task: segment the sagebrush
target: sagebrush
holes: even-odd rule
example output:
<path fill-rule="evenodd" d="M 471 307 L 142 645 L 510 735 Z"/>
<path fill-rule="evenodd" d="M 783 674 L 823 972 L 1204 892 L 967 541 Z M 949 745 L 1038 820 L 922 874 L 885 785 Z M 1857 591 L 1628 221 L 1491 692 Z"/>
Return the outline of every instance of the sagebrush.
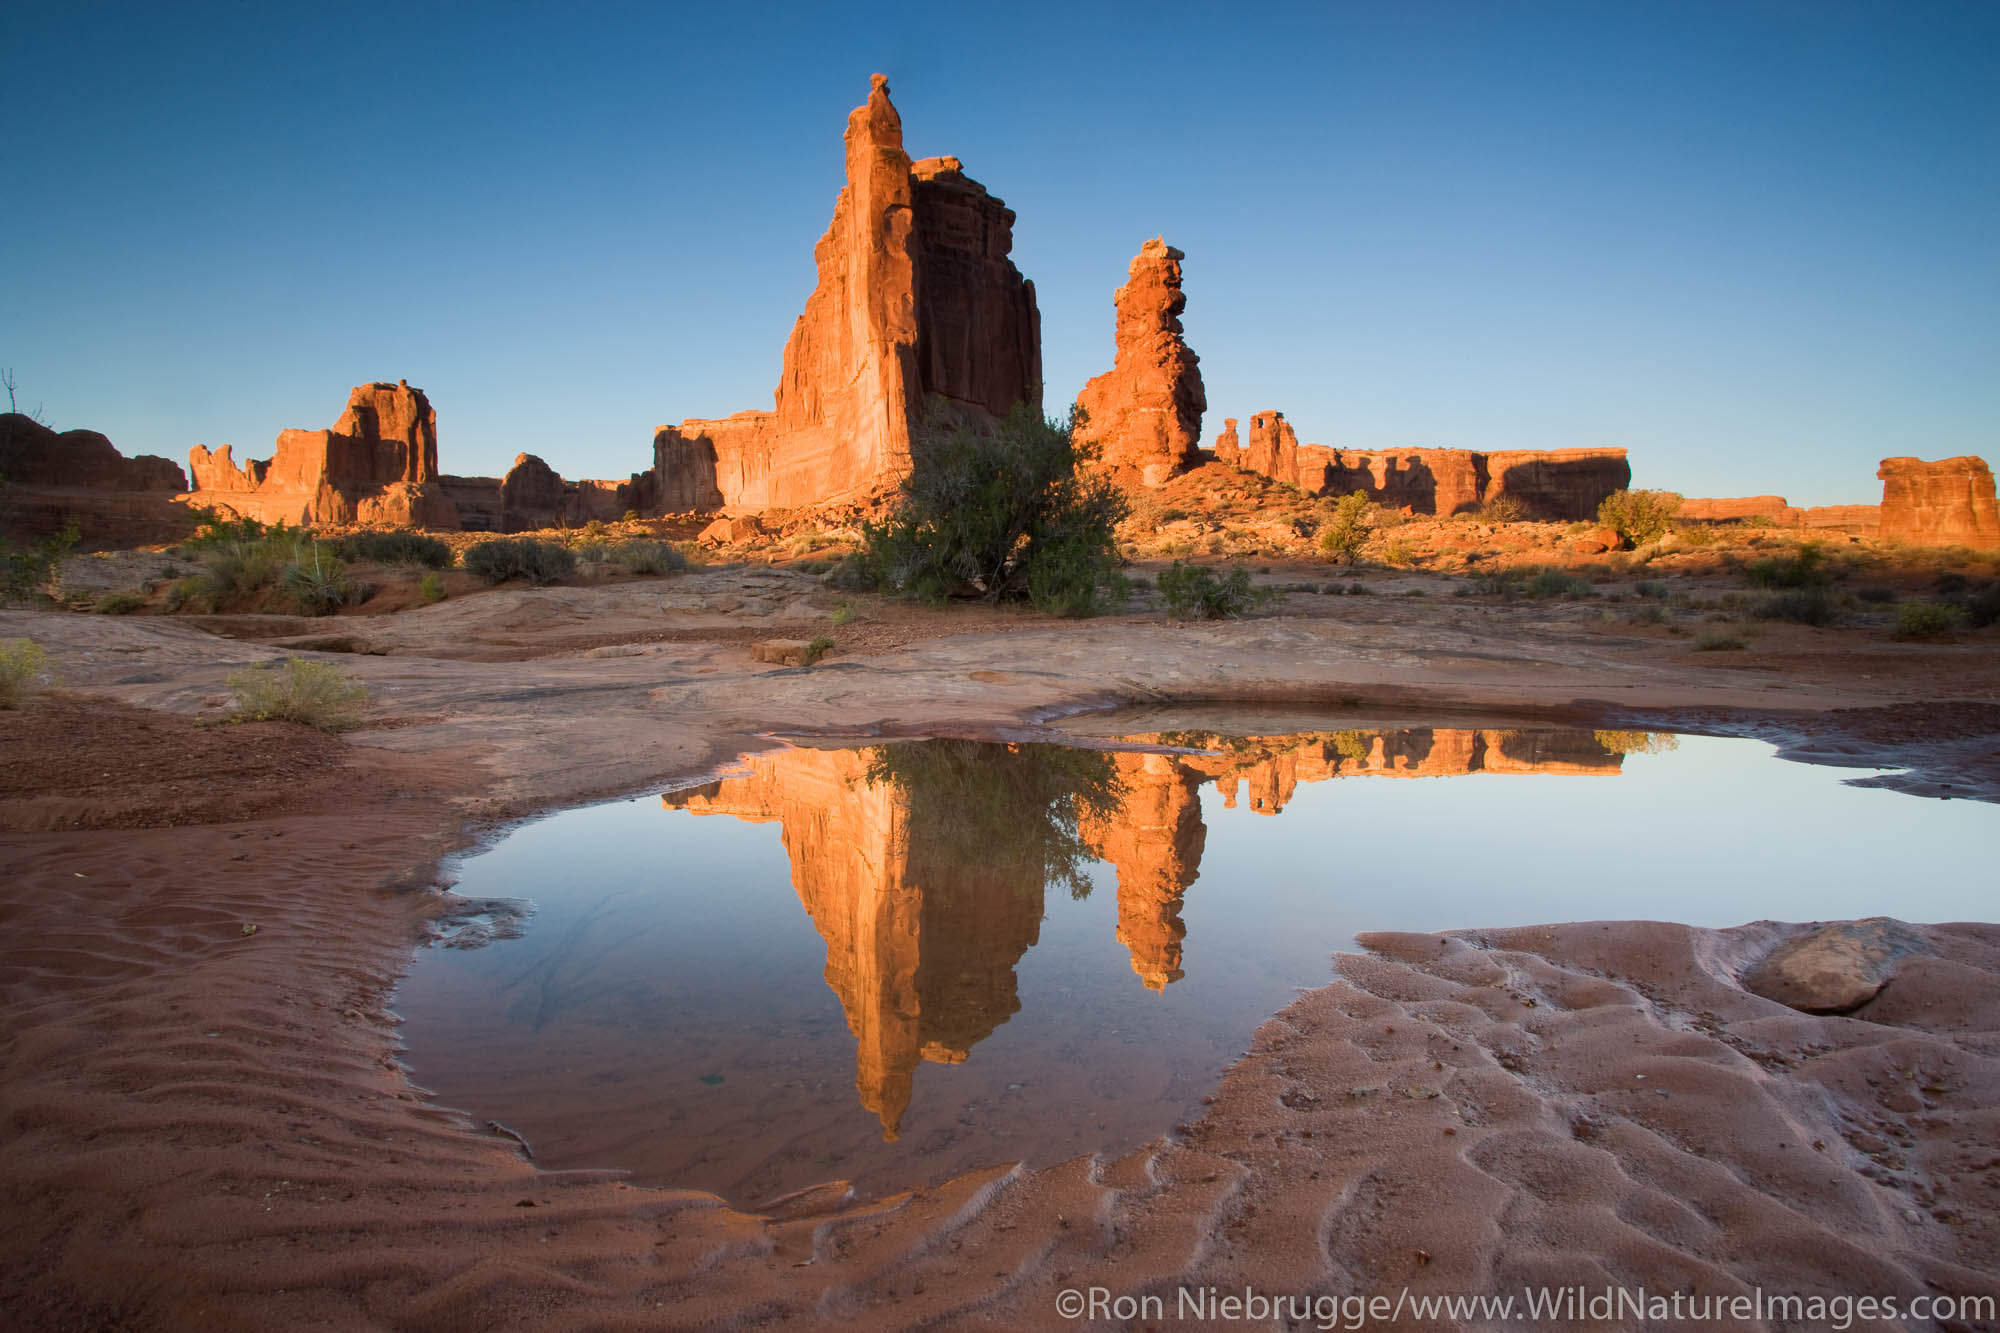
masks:
<path fill-rule="evenodd" d="M 280 720 L 298 722 L 329 733 L 350 729 L 359 723 L 361 707 L 369 700 L 367 689 L 336 664 L 293 656 L 276 663 L 261 663 L 231 675 L 226 682 L 236 704 L 235 719 L 257 721 Z"/>

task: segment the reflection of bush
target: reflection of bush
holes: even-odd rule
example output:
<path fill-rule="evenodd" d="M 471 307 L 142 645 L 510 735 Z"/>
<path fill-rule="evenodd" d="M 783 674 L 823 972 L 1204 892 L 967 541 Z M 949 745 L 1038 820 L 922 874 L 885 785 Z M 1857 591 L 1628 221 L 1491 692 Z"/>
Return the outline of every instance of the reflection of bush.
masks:
<path fill-rule="evenodd" d="M 1658 733 L 1630 730 L 1613 730 L 1599 729 L 1594 732 L 1595 741 L 1608 753 L 1617 755 L 1666 753 L 1678 749 L 1678 737 L 1671 733 Z"/>
<path fill-rule="evenodd" d="M 1084 870 L 1097 854 L 1078 834 L 1079 818 L 1086 813 L 1103 819 L 1117 814 L 1121 789 L 1111 756 L 1105 752 L 1042 744 L 1005 745 L 965 740 L 933 740 L 882 746 L 874 752 L 866 777 L 870 784 L 889 782 L 901 789 L 908 803 L 911 828 L 931 852 L 944 848 L 983 868 L 1010 868 L 1039 877 L 1040 884 L 1066 887 L 1074 899 L 1087 898 L 1092 886 Z"/>

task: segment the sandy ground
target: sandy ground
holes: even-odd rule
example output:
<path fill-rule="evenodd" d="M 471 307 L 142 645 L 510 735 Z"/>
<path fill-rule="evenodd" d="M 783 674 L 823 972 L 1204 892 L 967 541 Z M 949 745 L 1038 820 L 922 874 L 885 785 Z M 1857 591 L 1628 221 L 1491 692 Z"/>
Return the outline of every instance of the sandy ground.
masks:
<path fill-rule="evenodd" d="M 1339 597 L 1237 624 L 1181 627 L 1139 617 L 1076 625 L 999 612 L 927 617 L 870 607 L 841 652 L 813 671 L 751 663 L 747 639 L 825 622 L 824 592 L 783 571 L 712 571 L 691 580 L 487 594 L 337 627 L 366 641 L 334 656 L 374 691 L 369 726 L 337 743 L 283 724 L 214 730 L 227 675 L 325 626 L 237 623 L 229 639 L 164 619 L 0 612 L 0 638 L 31 634 L 59 662 L 64 692 L 0 718 L 0 991 L 6 999 L 0 1082 L 0 1309 L 19 1328 L 856 1326 L 1073 1327 L 1057 1302 L 1068 1288 L 1160 1298 L 1170 1328 L 1181 1286 L 1319 1298 L 1508 1292 L 1529 1284 L 1643 1285 L 1653 1292 L 1954 1296 L 2000 1293 L 2000 927 L 1939 927 L 1885 995 L 1850 1018 L 1807 1017 L 1742 990 L 1742 970 L 1796 927 L 1766 924 L 1718 932 L 1638 922 L 1384 938 L 1266 1025 L 1198 1123 L 1122 1158 L 977 1172 L 934 1189 L 857 1204 L 836 1184 L 751 1216 L 692 1192 L 632 1187 L 612 1173 L 542 1173 L 509 1138 L 422 1099 L 402 1076 L 387 996 L 427 923 L 450 910 L 448 857 L 535 810 L 699 774 L 774 732 L 1024 734 L 1079 708 L 1226 699 L 1308 709 L 1458 709 L 1759 734 L 1814 762 L 1913 765 L 1902 785 L 1991 799 L 2000 793 L 2000 667 L 1989 636 L 1933 646 L 1773 626 L 1748 654 L 1693 654 L 1684 639 L 1602 623 L 1596 608 Z M 1483 1326 L 1490 1318 L 1419 1319 L 1407 1309 L 1384 1326 Z"/>

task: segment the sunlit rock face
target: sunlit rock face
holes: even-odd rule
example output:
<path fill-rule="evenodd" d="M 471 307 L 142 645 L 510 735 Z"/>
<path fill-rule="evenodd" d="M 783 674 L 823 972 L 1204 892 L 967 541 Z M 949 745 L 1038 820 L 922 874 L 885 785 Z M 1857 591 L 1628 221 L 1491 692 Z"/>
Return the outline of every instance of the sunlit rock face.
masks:
<path fill-rule="evenodd" d="M 1033 289 L 1010 261 L 1014 214 L 948 157 L 910 160 L 884 75 L 875 75 L 867 101 L 850 115 L 845 138 L 847 175 L 830 226 L 815 248 L 818 282 L 787 343 L 773 409 L 659 427 L 655 437 L 654 484 L 661 510 L 789 508 L 861 496 L 887 488 L 909 471 L 910 436 L 936 401 L 960 418 L 997 418 L 1016 403 L 1041 404 L 1040 325 Z"/>
<path fill-rule="evenodd" d="M 1111 863 L 1117 874 L 1118 940 L 1130 951 L 1132 969 L 1155 992 L 1182 977 L 1182 941 L 1187 931 L 1180 916 L 1183 895 L 1197 877 L 1206 836 L 1199 800 L 1200 775 L 1167 754 L 1115 754 L 1119 804 L 1108 817 L 1085 817 L 1078 831 L 1099 857 Z"/>
<path fill-rule="evenodd" d="M 1086 417 L 1079 435 L 1097 450 L 1097 464 L 1125 486 L 1157 487 L 1194 464 L 1200 441 L 1201 418 L 1207 406 L 1197 357 L 1185 342 L 1180 317 L 1187 303 L 1182 290 L 1182 252 L 1158 238 L 1147 241 L 1129 266 L 1127 283 L 1116 291 L 1115 357 L 1112 370 L 1089 381 L 1077 400 Z"/>
<path fill-rule="evenodd" d="M 341 416 L 330 430 L 286 430 L 279 433 L 273 458 L 236 465 L 229 445 L 214 450 L 198 445 L 190 450 L 191 503 L 266 522 L 457 528 L 458 512 L 440 484 L 435 413 L 424 393 L 403 381 L 393 384 L 378 382 L 355 387 Z"/>
<path fill-rule="evenodd" d="M 1457 449 L 1347 450 L 1300 442 L 1281 412 L 1263 411 L 1252 415 L 1247 442 L 1238 451 L 1232 434 L 1217 442 L 1217 459 L 1303 489 L 1307 494 L 1335 496 L 1359 492 L 1388 507 L 1441 516 L 1473 511 L 1489 501 L 1507 499 L 1528 519 L 1569 520 L 1593 517 L 1605 496 L 1630 485 L 1630 469 L 1625 449 L 1524 450 L 1487 452 Z"/>
<path fill-rule="evenodd" d="M 1986 461 L 1973 455 L 1930 461 L 1909 457 L 1883 459 L 1877 474 L 1884 484 L 1877 535 L 1884 539 L 1928 545 L 1959 545 L 1977 548 L 2000 547 L 2000 511 L 1996 511 L 1995 481 Z"/>

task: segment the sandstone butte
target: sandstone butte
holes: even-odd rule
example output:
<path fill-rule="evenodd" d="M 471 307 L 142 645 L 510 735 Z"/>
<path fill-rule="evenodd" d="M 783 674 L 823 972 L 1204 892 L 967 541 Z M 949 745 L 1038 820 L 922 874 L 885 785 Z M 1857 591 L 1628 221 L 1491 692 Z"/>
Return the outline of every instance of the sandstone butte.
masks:
<path fill-rule="evenodd" d="M 1097 464 L 1123 486 L 1157 487 L 1197 462 L 1202 417 L 1207 405 L 1196 354 L 1185 343 L 1180 315 L 1186 307 L 1181 268 L 1184 253 L 1157 238 L 1147 241 L 1129 266 L 1128 282 L 1115 293 L 1115 353 L 1113 369 L 1088 381 L 1077 401 L 1085 416 L 1079 436 L 1097 449 Z"/>
<path fill-rule="evenodd" d="M 186 487 L 179 464 L 159 456 L 124 457 L 103 433 L 79 429 L 59 433 L 26 414 L 0 413 L 0 518 L 0 530 L 10 535 L 51 536 L 75 520 L 87 546 L 146 544 L 180 540 L 191 526 L 187 512 L 172 501 Z"/>
<path fill-rule="evenodd" d="M 1882 460 L 1877 474 L 1884 484 L 1877 535 L 1882 539 L 1930 545 L 1958 545 L 1977 548 L 2000 548 L 2000 513 L 1996 513 L 1995 480 L 1986 461 L 1972 455 L 1927 462 L 1913 457 L 1895 457 Z"/>
<path fill-rule="evenodd" d="M 213 451 L 199 444 L 190 450 L 189 469 L 195 487 L 189 502 L 265 522 L 458 528 L 459 515 L 440 483 L 435 413 L 422 391 L 401 382 L 364 384 L 352 390 L 345 411 L 330 430 L 282 430 L 271 460 L 248 460 L 238 468 L 228 444 Z"/>
<path fill-rule="evenodd" d="M 827 947 L 826 982 L 841 1004 L 857 1046 L 856 1089 L 861 1104 L 880 1119 L 885 1139 L 898 1136 L 920 1063 L 958 1063 L 1020 1009 L 1016 966 L 1039 937 L 1047 870 L 1041 862 L 1007 863 L 914 815 L 908 793 L 890 781 L 872 781 L 866 751 L 800 749 L 751 755 L 731 776 L 661 796 L 665 808 L 781 824 L 795 890 Z M 1183 977 L 1183 896 L 1197 879 L 1206 836 L 1199 788 L 1213 782 L 1228 807 L 1275 817 L 1301 784 L 1341 777 L 1429 777 L 1472 773 L 1616 776 L 1623 760 L 1582 734 L 1456 729 L 1410 729 L 1249 742 L 1247 751 L 1227 754 L 1114 753 L 1116 809 L 1100 817 L 1080 815 L 1078 835 L 1117 875 L 1117 937 L 1142 983 L 1157 992 Z"/>
<path fill-rule="evenodd" d="M 1603 498 L 1630 485 L 1630 468 L 1624 448 L 1488 451 L 1437 448 L 1377 451 L 1342 450 L 1315 444 L 1301 445 L 1281 412 L 1265 411 L 1251 416 L 1248 445 L 1239 444 L 1233 417 L 1214 446 L 1218 460 L 1296 486 L 1312 495 L 1342 495 L 1360 490 L 1385 506 L 1441 516 L 1473 511 L 1496 499 L 1514 502 L 1525 519 L 1566 520 L 1594 517 Z"/>
<path fill-rule="evenodd" d="M 645 507 L 665 511 L 726 508 L 748 512 L 862 497 L 890 486 L 908 471 L 911 434 L 934 404 L 967 419 L 996 418 L 1018 403 L 1041 407 L 1040 323 L 1033 288 L 1010 261 L 1014 214 L 947 156 L 913 162 L 903 148 L 902 126 L 883 75 L 877 74 L 866 102 L 851 113 L 845 134 L 846 178 L 829 227 L 814 249 L 819 278 L 786 346 L 772 411 L 748 410 L 720 420 L 691 419 L 657 429 Z"/>

